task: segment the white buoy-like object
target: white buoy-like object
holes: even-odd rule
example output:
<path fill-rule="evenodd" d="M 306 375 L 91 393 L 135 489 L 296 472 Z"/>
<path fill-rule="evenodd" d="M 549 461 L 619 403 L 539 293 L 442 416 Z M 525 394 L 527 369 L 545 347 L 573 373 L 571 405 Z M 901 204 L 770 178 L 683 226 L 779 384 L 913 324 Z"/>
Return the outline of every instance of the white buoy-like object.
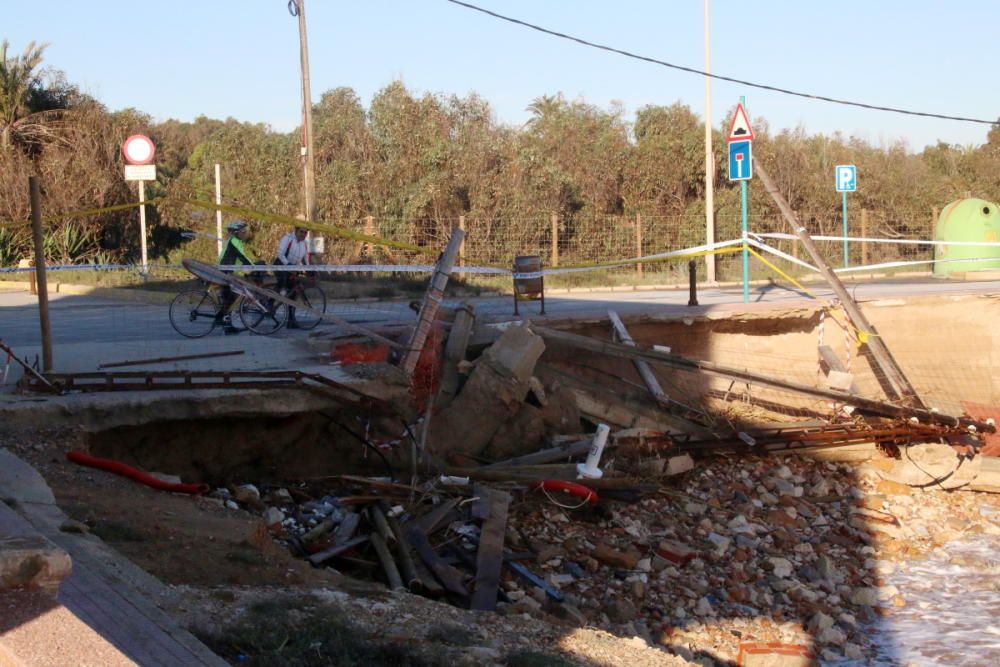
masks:
<path fill-rule="evenodd" d="M 598 479 L 603 476 L 603 471 L 598 467 L 605 444 L 611 428 L 604 424 L 598 424 L 585 464 L 576 464 L 579 478 Z"/>

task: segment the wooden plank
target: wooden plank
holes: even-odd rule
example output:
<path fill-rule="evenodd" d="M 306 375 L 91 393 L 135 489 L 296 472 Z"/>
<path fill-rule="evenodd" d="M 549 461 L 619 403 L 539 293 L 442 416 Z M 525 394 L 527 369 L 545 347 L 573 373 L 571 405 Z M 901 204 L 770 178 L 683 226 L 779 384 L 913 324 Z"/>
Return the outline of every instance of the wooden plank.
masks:
<path fill-rule="evenodd" d="M 359 536 L 343 543 L 309 556 L 308 559 L 313 565 L 319 565 L 328 560 L 346 552 L 355 547 L 369 540 L 368 536 Z"/>
<path fill-rule="evenodd" d="M 405 354 L 400 366 L 407 375 L 411 375 L 415 369 L 434 320 L 443 298 L 445 288 L 451 274 L 458 251 L 465 234 L 461 229 L 453 229 L 448 243 L 437 263 L 436 268 L 422 302 L 417 322 L 407 345 Z"/>
<path fill-rule="evenodd" d="M 468 596 L 467 590 L 462 582 L 462 573 L 455 568 L 445 563 L 435 551 L 422 531 L 414 526 L 409 525 L 404 528 L 404 534 L 422 561 L 431 571 L 449 592 L 464 597 Z"/>
<path fill-rule="evenodd" d="M 342 545 L 348 542 L 354 535 L 360 523 L 360 514 L 352 512 L 346 514 L 334 533 L 333 542 L 334 546 Z"/>
<path fill-rule="evenodd" d="M 387 578 L 388 585 L 391 590 L 398 590 L 404 588 L 402 580 L 399 571 L 384 539 L 378 532 L 370 534 L 370 540 L 375 550 Z"/>
<path fill-rule="evenodd" d="M 413 527 L 419 530 L 426 535 L 433 534 L 439 527 L 444 518 L 461 502 L 461 498 L 453 498 L 439 504 L 438 506 L 421 516 L 407 523 L 407 527 Z"/>
<path fill-rule="evenodd" d="M 844 364 L 840 360 L 834 351 L 827 345 L 818 346 L 818 351 L 823 361 L 830 371 L 835 371 L 849 374 L 849 372 Z M 853 394 L 858 393 L 858 388 L 852 381 L 848 390 Z"/>
<path fill-rule="evenodd" d="M 508 493 L 495 489 L 487 489 L 489 509 L 489 515 L 483 526 L 477 556 L 477 571 L 475 585 L 471 600 L 470 608 L 474 610 L 492 610 L 496 608 L 499 580 L 503 563 L 503 550 L 509 504 L 511 499 Z"/>
<path fill-rule="evenodd" d="M 527 465 L 535 465 L 553 462 L 581 455 L 588 452 L 592 443 L 592 438 L 568 443 L 529 454 L 483 466 L 488 469 L 504 468 Z"/>
<path fill-rule="evenodd" d="M 389 528 L 396 541 L 396 553 L 399 560 L 399 568 L 403 577 L 406 587 L 411 590 L 415 590 L 421 587 L 421 580 L 417 572 L 411 552 L 411 547 L 403 532 L 398 519 L 388 512 L 388 504 L 384 501 L 379 501 L 379 509 L 384 516 Z"/>
<path fill-rule="evenodd" d="M 459 375 L 459 365 L 465 358 L 469 340 L 475 319 L 475 312 L 474 305 L 470 303 L 464 303 L 457 311 L 446 345 L 444 356 L 444 363 L 437 407 L 442 408 L 449 404 L 458 392 Z"/>
<path fill-rule="evenodd" d="M 670 406 L 670 399 L 663 390 L 653 372 L 648 362 L 641 359 L 634 359 L 633 363 L 643 381 L 657 403 L 666 408 Z M 636 348 L 636 343 L 629 334 L 624 324 L 614 310 L 609 310 L 608 315 L 616 335 L 621 343 Z"/>

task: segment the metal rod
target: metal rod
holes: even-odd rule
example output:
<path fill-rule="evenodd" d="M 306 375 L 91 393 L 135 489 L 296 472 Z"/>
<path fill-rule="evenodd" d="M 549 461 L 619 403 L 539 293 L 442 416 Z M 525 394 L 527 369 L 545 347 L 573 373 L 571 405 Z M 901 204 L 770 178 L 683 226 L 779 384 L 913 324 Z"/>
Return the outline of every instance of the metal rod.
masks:
<path fill-rule="evenodd" d="M 241 355 L 246 353 L 244 350 L 236 350 L 232 351 L 228 351 L 198 354 L 169 357 L 161 357 L 149 359 L 107 363 L 98 365 L 99 370 L 110 368 L 150 364 L 154 364 L 180 361 Z"/>
<path fill-rule="evenodd" d="M 695 260 L 690 260 L 688 264 L 689 282 L 689 297 L 688 306 L 698 306 L 697 293 L 697 266 Z"/>

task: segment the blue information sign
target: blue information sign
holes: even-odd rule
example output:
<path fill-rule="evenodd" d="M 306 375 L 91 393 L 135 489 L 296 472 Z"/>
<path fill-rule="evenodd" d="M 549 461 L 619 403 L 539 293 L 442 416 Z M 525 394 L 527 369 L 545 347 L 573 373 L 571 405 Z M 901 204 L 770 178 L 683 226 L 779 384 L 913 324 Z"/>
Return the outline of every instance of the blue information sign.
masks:
<path fill-rule="evenodd" d="M 734 181 L 743 180 L 750 180 L 752 177 L 752 142 L 748 140 L 736 141 L 728 143 L 729 149 L 729 179 Z"/>
<path fill-rule="evenodd" d="M 856 191 L 857 187 L 856 165 L 836 165 L 835 170 L 836 192 L 851 192 Z"/>

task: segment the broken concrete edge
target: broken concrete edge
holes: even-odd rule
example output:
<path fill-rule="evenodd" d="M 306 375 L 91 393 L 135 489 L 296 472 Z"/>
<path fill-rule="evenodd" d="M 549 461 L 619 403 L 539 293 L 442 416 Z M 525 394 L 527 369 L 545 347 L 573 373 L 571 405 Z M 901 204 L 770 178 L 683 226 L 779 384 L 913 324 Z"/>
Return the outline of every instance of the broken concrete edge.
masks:
<path fill-rule="evenodd" d="M 199 390 L 166 390 L 154 392 L 86 393 L 51 396 L 0 394 L 0 423 L 13 430 L 27 428 L 61 426 L 81 427 L 85 430 L 100 430 L 121 426 L 129 426 L 162 421 L 267 415 L 282 416 L 303 412 L 325 410 L 342 404 L 318 393 L 296 388 L 246 389 L 238 391 L 213 389 Z"/>
<path fill-rule="evenodd" d="M 0 562 L 0 590 L 24 589 L 38 589 L 53 597 L 58 593 L 59 584 L 72 573 L 72 562 L 69 555 L 39 532 L 23 517 L 6 503 L 17 504 L 16 499 L 9 499 L 4 488 L 0 488 Z"/>
<path fill-rule="evenodd" d="M 48 282 L 48 294 L 58 294 L 101 297 L 114 300 L 155 304 L 169 304 L 183 288 L 179 287 L 174 291 L 158 291 L 127 287 L 111 287 L 95 286 L 72 283 Z M 362 303 L 407 302 L 413 299 L 409 296 L 384 298 L 384 297 L 331 297 L 328 298 L 327 304 L 341 303 L 350 304 Z M 32 283 L 25 281 L 8 281 L 0 280 L 0 291 L 28 291 Z M 507 294 L 497 291 L 484 291 L 467 297 L 499 297 Z"/>

